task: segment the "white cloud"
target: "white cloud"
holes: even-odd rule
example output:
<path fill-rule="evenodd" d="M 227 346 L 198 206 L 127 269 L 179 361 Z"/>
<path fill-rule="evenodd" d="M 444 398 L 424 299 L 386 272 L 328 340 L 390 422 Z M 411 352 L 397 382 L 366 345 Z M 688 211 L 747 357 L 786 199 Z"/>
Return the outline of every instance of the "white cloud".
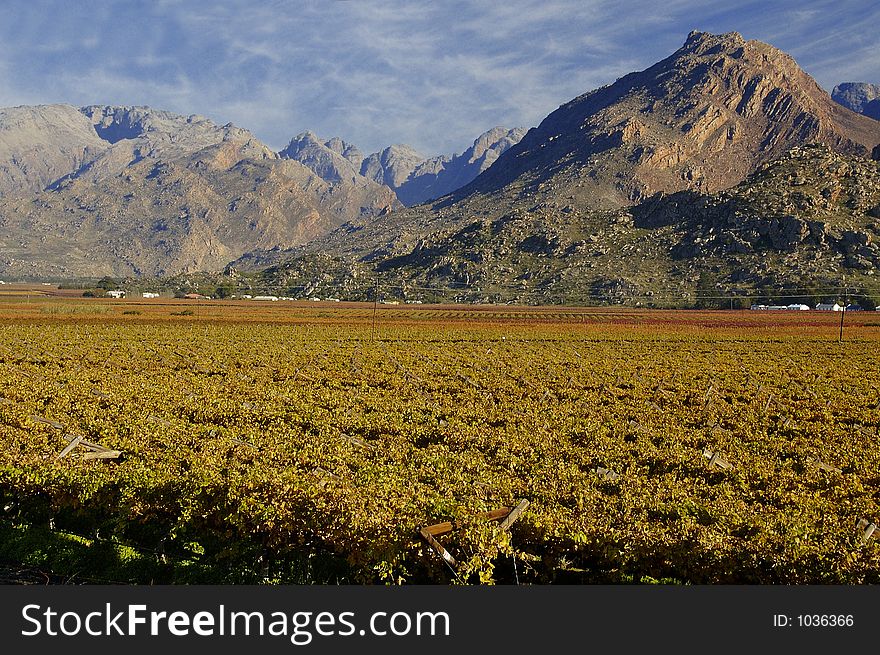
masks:
<path fill-rule="evenodd" d="M 849 0 L 714 3 L 695 0 L 670 0 L 650 10 L 635 0 L 444 0 L 274 1 L 218 0 L 210 4 L 165 0 L 158 2 L 109 2 L 88 6 L 79 3 L 12 0 L 0 6 L 0 97 L 2 105 L 45 102 L 146 104 L 186 114 L 197 113 L 247 128 L 274 147 L 283 147 L 292 135 L 309 128 L 326 138 L 336 134 L 368 151 L 396 142 L 407 142 L 426 153 L 461 151 L 481 132 L 497 124 L 530 127 L 563 102 L 634 70 L 643 69 L 680 46 L 689 30 L 739 31 L 747 38 L 760 38 L 788 51 L 827 88 L 842 80 L 878 81 L 880 10 L 873 3 Z"/>

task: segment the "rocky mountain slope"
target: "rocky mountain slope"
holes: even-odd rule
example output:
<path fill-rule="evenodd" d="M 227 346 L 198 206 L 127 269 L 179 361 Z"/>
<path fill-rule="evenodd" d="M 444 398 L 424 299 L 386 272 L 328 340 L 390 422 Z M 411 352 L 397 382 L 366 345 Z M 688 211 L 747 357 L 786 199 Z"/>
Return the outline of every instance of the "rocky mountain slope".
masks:
<path fill-rule="evenodd" d="M 833 90 L 831 96 L 835 101 L 853 111 L 867 116 L 876 120 L 880 120 L 880 85 L 858 82 L 850 82 L 837 85 Z"/>
<path fill-rule="evenodd" d="M 93 160 L 108 148 L 108 143 L 99 137 L 88 117 L 73 107 L 64 104 L 38 107 L 0 108 L 0 197 L 42 191 L 58 180 Z"/>
<path fill-rule="evenodd" d="M 759 295 L 791 302 L 793 297 L 812 303 L 829 298 L 828 289 L 840 286 L 843 279 L 854 289 L 869 290 L 880 302 L 880 246 L 880 162 L 835 153 L 828 145 L 816 144 L 795 148 L 765 165 L 734 188 L 709 194 L 689 190 L 655 195 L 632 207 L 600 211 L 542 203 L 499 215 L 487 211 L 473 215 L 467 222 L 420 239 L 409 251 L 392 256 L 359 259 L 321 251 L 280 260 L 262 273 L 263 282 L 298 293 L 328 293 L 335 288 L 354 298 L 370 299 L 375 270 L 379 271 L 384 296 L 401 299 L 534 303 L 582 303 L 605 302 L 665 306 L 694 305 L 700 297 L 739 296 L 746 305 Z"/>
<path fill-rule="evenodd" d="M 249 132 L 231 125 L 218 126 L 202 116 L 187 117 L 143 107 L 74 107 L 57 105 L 6 109 L 0 112 L 0 229 L 0 274 L 13 277 L 66 277 L 117 275 L 160 275 L 196 270 L 216 270 L 253 248 L 289 247 L 307 242 L 347 221 L 390 211 L 400 206 L 390 189 L 365 181 L 328 183 L 297 162 L 282 159 Z"/>
<path fill-rule="evenodd" d="M 325 180 L 332 182 L 340 179 L 355 180 L 359 176 L 391 188 L 404 205 L 411 206 L 444 196 L 466 185 L 494 163 L 501 154 L 519 141 L 526 132 L 520 128 L 509 129 L 502 127 L 496 127 L 479 136 L 470 147 L 460 154 L 427 158 L 407 145 L 393 145 L 364 157 L 357 148 L 337 138 L 322 142 L 314 133 L 306 132 L 296 136 L 285 149 L 279 153 L 282 157 L 299 161 Z"/>
<path fill-rule="evenodd" d="M 521 140 L 527 131 L 521 128 L 508 129 L 498 126 L 482 134 L 462 153 L 448 157 L 444 156 L 432 158 L 420 163 L 395 190 L 403 203 L 408 207 L 445 196 L 465 186 L 490 167 L 502 154 Z"/>
<path fill-rule="evenodd" d="M 839 106 L 787 55 L 767 44 L 743 40 L 740 35 L 691 33 L 682 48 L 654 66 L 571 101 L 555 111 L 471 183 L 438 202 L 372 220 L 354 221 L 295 252 L 250 256 L 242 265 L 272 267 L 268 276 L 285 284 L 309 277 L 310 259 L 323 258 L 321 275 L 328 275 L 332 258 L 338 266 L 337 281 L 352 279 L 375 267 L 398 286 L 460 288 L 468 298 L 587 299 L 614 292 L 634 297 L 674 281 L 675 293 L 693 293 L 701 277 L 721 275 L 725 282 L 764 287 L 795 277 L 829 281 L 844 274 L 869 279 L 877 265 L 873 245 L 876 165 L 869 159 L 880 143 L 880 123 Z M 676 218 L 661 219 L 679 206 L 688 208 Z M 740 225 L 739 211 L 748 213 L 749 221 Z M 821 184 L 816 175 L 828 175 L 829 184 Z M 812 187 L 794 181 L 813 180 Z M 841 178 L 836 169 L 851 171 Z"/>
<path fill-rule="evenodd" d="M 631 74 L 561 106 L 504 153 L 482 175 L 444 200 L 375 220 L 353 221 L 313 245 L 322 251 L 374 260 L 410 252 L 417 244 L 470 222 L 475 215 L 497 217 L 545 207 L 552 213 L 610 211 L 643 201 L 655 194 L 688 190 L 709 193 L 734 186 L 764 163 L 780 157 L 792 147 L 814 142 L 827 144 L 833 151 L 867 158 L 880 142 L 880 123 L 841 107 L 785 53 L 758 41 L 746 41 L 737 33 L 718 35 L 693 32 L 679 51 L 644 71 Z"/>
<path fill-rule="evenodd" d="M 630 74 L 610 85 L 581 96 L 560 107 L 499 159 L 491 174 L 482 176 L 466 193 L 495 191 L 516 181 L 537 188 L 542 184 L 553 185 L 555 191 L 571 190 L 580 202 L 598 208 L 627 205 L 656 193 L 690 189 L 710 192 L 734 186 L 763 162 L 775 159 L 793 146 L 813 141 L 826 143 L 839 152 L 864 156 L 880 141 L 880 125 L 843 109 L 788 55 L 765 43 L 744 40 L 738 33 L 719 35 L 693 32 L 679 51 L 644 71 Z"/>

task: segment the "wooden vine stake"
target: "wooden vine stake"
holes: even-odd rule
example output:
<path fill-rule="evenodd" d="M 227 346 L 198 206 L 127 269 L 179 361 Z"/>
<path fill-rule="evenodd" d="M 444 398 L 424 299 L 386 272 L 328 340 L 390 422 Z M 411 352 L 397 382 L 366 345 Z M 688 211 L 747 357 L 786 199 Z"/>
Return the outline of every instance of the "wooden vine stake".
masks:
<path fill-rule="evenodd" d="M 49 425 L 54 428 L 60 430 L 64 428 L 62 424 L 40 416 L 33 415 L 29 417 L 33 420 L 33 421 Z"/>
<path fill-rule="evenodd" d="M 70 443 L 57 455 L 56 459 L 60 459 L 64 457 L 74 450 L 77 446 L 81 446 L 85 448 L 89 451 L 83 455 L 83 460 L 102 459 L 117 459 L 122 456 L 122 451 L 113 450 L 92 442 L 86 440 L 80 435 L 66 434 L 62 436 Z"/>
<path fill-rule="evenodd" d="M 806 460 L 809 463 L 814 464 L 821 470 L 829 472 L 838 473 L 842 473 L 841 469 L 827 464 L 821 461 L 811 457 L 807 457 Z"/>
<path fill-rule="evenodd" d="M 862 518 L 857 523 L 857 528 L 861 533 L 860 538 L 863 545 L 872 537 L 877 530 L 878 526 L 874 523 Z"/>
<path fill-rule="evenodd" d="M 374 445 L 357 436 L 349 435 L 341 431 L 340 436 L 350 443 L 357 446 L 368 449 L 374 449 Z"/>
<path fill-rule="evenodd" d="M 61 459 L 68 455 L 82 440 L 84 438 L 80 435 L 71 440 L 68 444 L 56 457 L 56 459 Z"/>
<path fill-rule="evenodd" d="M 704 398 L 704 402 L 702 410 L 704 413 L 713 403 L 713 398 L 714 386 L 710 384 L 707 390 Z"/>
<path fill-rule="evenodd" d="M 498 527 L 502 530 L 507 530 L 520 515 L 529 505 L 529 501 L 523 498 L 504 518 Z"/>
<path fill-rule="evenodd" d="M 617 473 L 612 470 L 608 469 L 604 467 L 598 467 L 593 470 L 598 476 L 608 481 L 614 481 L 618 480 L 621 476 Z"/>
<path fill-rule="evenodd" d="M 718 453 L 707 449 L 702 452 L 703 456 L 709 460 L 708 465 L 710 468 L 714 466 L 723 469 L 732 469 L 732 464 L 718 455 Z"/>
<path fill-rule="evenodd" d="M 450 522 L 448 530 L 444 529 L 447 524 L 439 524 L 422 528 L 419 532 L 421 537 L 453 568 L 457 567 L 457 562 L 453 556 L 434 538 L 434 535 L 441 534 L 452 530 L 452 525 Z"/>
<path fill-rule="evenodd" d="M 454 556 L 439 543 L 435 537 L 451 532 L 458 527 L 454 522 L 443 522 L 419 529 L 419 534 L 424 541 L 433 548 L 436 553 L 454 570 L 459 564 Z M 498 527 L 502 530 L 507 530 L 530 504 L 528 500 L 522 499 L 513 509 L 504 507 L 480 514 L 479 518 L 488 521 L 501 521 Z"/>
<path fill-rule="evenodd" d="M 318 484 L 321 488 L 325 488 L 327 484 L 331 481 L 340 481 L 343 479 L 341 477 L 327 470 L 322 467 L 318 467 L 313 470 L 313 472 L 320 477 Z"/>

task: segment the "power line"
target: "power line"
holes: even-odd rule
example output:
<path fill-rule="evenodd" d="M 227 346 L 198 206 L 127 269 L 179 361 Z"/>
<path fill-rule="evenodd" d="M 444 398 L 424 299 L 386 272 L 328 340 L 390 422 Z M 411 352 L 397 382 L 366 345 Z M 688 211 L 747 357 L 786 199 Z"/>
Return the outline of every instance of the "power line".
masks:
<path fill-rule="evenodd" d="M 649 288 L 640 285 L 633 291 L 603 287 L 577 288 L 557 279 L 546 280 L 543 284 L 524 285 L 520 283 L 488 283 L 484 281 L 462 282 L 449 281 L 444 285 L 435 285 L 381 282 L 377 271 L 374 285 L 365 279 L 353 284 L 333 284 L 329 282 L 312 282 L 297 284 L 261 284 L 255 281 L 235 290 L 238 297 L 245 291 L 255 293 L 285 290 L 292 295 L 309 295 L 330 289 L 334 295 L 359 296 L 361 301 L 373 295 L 374 309 L 382 290 L 410 293 L 432 293 L 457 299 L 473 298 L 480 296 L 499 300 L 512 299 L 523 302 L 535 299 L 547 302 L 555 297 L 563 304 L 566 296 L 585 301 L 621 303 L 640 301 L 650 303 L 674 303 L 708 301 L 724 301 L 770 299 L 787 300 L 811 298 L 838 298 L 857 290 L 851 285 L 799 286 L 775 285 L 771 287 L 746 288 L 736 287 L 716 291 L 664 286 Z M 860 293 L 873 293 L 864 287 Z M 166 290 L 171 285 L 162 285 Z"/>

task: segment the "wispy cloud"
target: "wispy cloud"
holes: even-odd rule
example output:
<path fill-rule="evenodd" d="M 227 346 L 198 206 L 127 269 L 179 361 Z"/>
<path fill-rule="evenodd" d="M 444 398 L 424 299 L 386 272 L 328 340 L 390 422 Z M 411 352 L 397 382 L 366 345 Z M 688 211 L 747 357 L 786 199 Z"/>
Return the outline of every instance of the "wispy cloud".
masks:
<path fill-rule="evenodd" d="M 0 104 L 45 102 L 145 104 L 174 111 L 206 115 L 221 123 L 232 121 L 279 149 L 296 133 L 309 128 L 324 136 L 338 135 L 368 151 L 396 142 L 408 142 L 426 154 L 460 151 L 479 133 L 497 124 L 531 127 L 563 102 L 625 74 L 646 67 L 679 47 L 690 30 L 739 31 L 747 38 L 763 39 L 791 53 L 826 89 L 843 80 L 877 81 L 880 59 L 880 9 L 872 2 L 845 0 L 713 3 L 695 0 L 670 0 L 649 11 L 637 0 L 446 0 L 442 2 L 423 0 L 281 0 L 258 3 L 242 0 L 217 0 L 209 4 L 182 0 L 85 2 L 11 0 L 0 5 Z"/>

